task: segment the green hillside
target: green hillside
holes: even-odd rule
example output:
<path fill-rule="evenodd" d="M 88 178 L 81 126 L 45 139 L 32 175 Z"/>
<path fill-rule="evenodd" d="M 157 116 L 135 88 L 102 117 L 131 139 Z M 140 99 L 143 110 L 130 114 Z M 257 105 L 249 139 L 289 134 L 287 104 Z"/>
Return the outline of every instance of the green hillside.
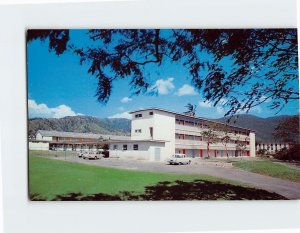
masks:
<path fill-rule="evenodd" d="M 29 119 L 28 126 L 29 135 L 31 136 L 35 135 L 38 130 L 51 130 L 71 132 L 86 133 L 110 134 L 121 135 L 129 135 L 130 133 L 131 125 L 130 120 L 126 119 L 100 119 L 95 117 L 85 116 L 71 116 L 73 117 L 55 118 L 37 118 Z"/>
<path fill-rule="evenodd" d="M 232 117 L 230 120 L 230 124 L 246 128 L 249 128 L 255 131 L 256 135 L 256 141 L 268 142 L 273 141 L 275 140 L 272 134 L 277 125 L 283 120 L 288 118 L 292 116 L 284 115 L 265 118 L 261 118 L 253 115 L 247 114 L 243 114 Z M 223 122 L 228 122 L 229 118 L 230 117 L 224 117 L 216 120 Z"/>

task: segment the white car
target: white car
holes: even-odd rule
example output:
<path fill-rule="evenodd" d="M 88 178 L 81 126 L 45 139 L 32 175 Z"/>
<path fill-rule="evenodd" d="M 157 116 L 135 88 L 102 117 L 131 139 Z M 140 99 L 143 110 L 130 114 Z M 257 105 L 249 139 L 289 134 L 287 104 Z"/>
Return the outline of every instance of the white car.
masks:
<path fill-rule="evenodd" d="M 95 159 L 100 159 L 101 155 L 99 154 L 97 154 L 93 152 L 88 152 L 90 153 L 86 153 L 82 155 L 82 158 L 85 159 L 94 159 L 97 160 Z"/>
<path fill-rule="evenodd" d="M 190 164 L 191 162 L 190 158 L 187 158 L 185 154 L 175 154 L 173 155 L 169 158 L 167 159 L 167 163 L 172 165 L 175 164 L 181 165 L 184 164 Z"/>

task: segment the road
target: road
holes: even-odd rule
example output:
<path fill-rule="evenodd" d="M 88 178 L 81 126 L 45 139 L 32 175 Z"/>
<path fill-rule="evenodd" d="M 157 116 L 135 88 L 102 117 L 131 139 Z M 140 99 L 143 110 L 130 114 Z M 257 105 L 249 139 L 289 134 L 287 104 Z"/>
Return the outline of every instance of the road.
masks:
<path fill-rule="evenodd" d="M 98 166 L 134 170 L 147 171 L 171 173 L 188 174 L 203 174 L 240 182 L 250 186 L 277 193 L 289 199 L 300 199 L 300 183 L 279 179 L 246 171 L 230 166 L 221 166 L 220 163 L 206 162 L 197 162 L 193 161 L 191 165 L 167 165 L 161 162 L 152 162 L 140 160 L 118 159 L 110 159 L 86 160 L 73 156 L 69 156 L 67 157 L 60 157 L 55 159 L 66 160 L 72 162 L 97 165 Z"/>

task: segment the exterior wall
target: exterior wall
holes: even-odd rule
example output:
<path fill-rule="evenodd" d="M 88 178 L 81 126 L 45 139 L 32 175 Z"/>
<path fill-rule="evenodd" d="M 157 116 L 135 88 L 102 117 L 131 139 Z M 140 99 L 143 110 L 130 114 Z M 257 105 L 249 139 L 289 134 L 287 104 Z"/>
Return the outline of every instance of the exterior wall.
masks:
<path fill-rule="evenodd" d="M 251 157 L 255 157 L 256 156 L 255 143 L 255 133 L 251 132 L 250 133 L 250 155 Z"/>
<path fill-rule="evenodd" d="M 43 141 L 52 141 L 52 137 L 49 137 L 43 136 L 39 133 L 37 133 L 36 138 L 36 140 Z"/>
<path fill-rule="evenodd" d="M 133 114 L 132 113 L 131 130 L 131 140 L 149 140 L 154 139 L 150 134 L 150 127 L 154 127 L 154 115 L 150 115 L 149 112 L 151 111 L 142 111 L 142 110 Z M 142 114 L 142 117 L 138 118 L 135 118 L 136 113 L 137 114 Z M 141 132 L 134 132 L 137 130 L 141 130 Z"/>
<path fill-rule="evenodd" d="M 202 132 L 206 130 L 205 127 L 206 123 L 205 120 L 199 120 L 191 118 L 186 117 L 178 116 L 175 126 L 176 135 L 175 138 L 175 147 L 177 153 L 184 153 L 188 156 L 193 157 L 207 157 L 207 144 L 205 140 L 202 136 Z M 227 134 L 230 138 L 231 142 L 227 143 L 226 148 L 227 146 L 228 156 L 255 156 L 255 133 L 250 132 L 249 136 L 247 132 L 235 129 L 236 132 Z M 210 152 L 210 156 L 215 157 L 213 156 L 220 157 L 226 156 L 226 149 L 224 144 L 220 141 L 209 145 Z M 240 150 L 236 141 L 247 143 L 245 150 L 243 151 Z M 186 119 L 188 122 L 184 123 Z M 220 139 L 222 136 L 220 134 Z"/>
<path fill-rule="evenodd" d="M 157 110 L 143 110 L 136 112 L 132 116 L 131 140 L 162 140 L 167 141 L 164 148 L 161 148 L 161 160 L 164 160 L 170 156 L 175 153 L 175 118 L 174 114 L 169 113 Z M 138 114 L 142 114 L 142 117 L 136 118 L 135 116 Z M 150 127 L 152 127 L 152 138 L 150 132 Z M 141 130 L 141 132 L 137 134 L 136 130 Z M 153 115 L 150 115 L 150 112 L 153 112 Z"/>
<path fill-rule="evenodd" d="M 110 157 L 116 157 L 130 159 L 146 160 L 155 161 L 163 161 L 163 158 L 161 153 L 159 159 L 155 159 L 155 149 L 160 149 L 160 151 L 162 151 L 164 147 L 164 143 L 156 142 L 117 142 L 115 143 L 111 143 L 109 149 Z M 133 147 L 134 143 L 138 145 L 138 150 L 134 150 Z M 123 145 L 127 145 L 127 150 L 123 150 Z M 117 149 L 114 148 L 114 146 L 117 146 Z"/>
<path fill-rule="evenodd" d="M 45 142 L 29 142 L 29 150 L 49 150 L 49 143 Z"/>
<path fill-rule="evenodd" d="M 162 150 L 162 160 L 164 160 L 168 158 L 174 154 L 175 152 L 175 116 L 174 114 L 166 113 L 167 112 L 154 111 L 154 133 L 153 131 L 154 136 L 153 140 L 163 140 L 168 141 L 165 143 L 165 147 Z"/>

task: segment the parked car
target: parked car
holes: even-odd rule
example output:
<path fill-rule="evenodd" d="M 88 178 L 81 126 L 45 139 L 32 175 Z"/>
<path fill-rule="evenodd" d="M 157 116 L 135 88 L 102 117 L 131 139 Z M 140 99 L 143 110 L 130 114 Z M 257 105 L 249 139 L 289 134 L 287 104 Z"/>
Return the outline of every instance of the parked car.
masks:
<path fill-rule="evenodd" d="M 79 152 L 77 152 L 78 157 L 81 158 L 82 158 L 85 153 L 86 153 L 88 152 L 81 151 Z"/>
<path fill-rule="evenodd" d="M 84 159 L 95 159 L 96 160 L 97 159 L 101 159 L 99 158 L 103 156 L 101 154 L 97 154 L 93 152 L 89 152 L 82 155 L 83 160 Z"/>
<path fill-rule="evenodd" d="M 173 155 L 169 158 L 167 159 L 167 163 L 171 165 L 176 164 L 180 165 L 185 164 L 190 164 L 191 162 L 190 158 L 187 158 L 185 154 L 175 154 Z"/>

